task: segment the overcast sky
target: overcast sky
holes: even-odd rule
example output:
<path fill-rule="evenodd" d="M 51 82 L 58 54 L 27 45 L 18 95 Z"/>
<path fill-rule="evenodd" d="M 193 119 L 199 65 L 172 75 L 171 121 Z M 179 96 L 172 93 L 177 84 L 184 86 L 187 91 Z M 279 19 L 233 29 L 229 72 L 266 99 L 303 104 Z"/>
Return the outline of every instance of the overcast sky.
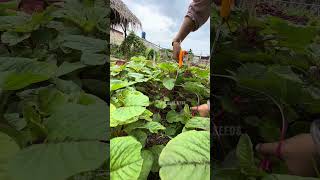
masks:
<path fill-rule="evenodd" d="M 171 48 L 171 44 L 172 40 L 179 29 L 183 19 L 186 14 L 188 7 L 192 0 L 127 0 L 122 0 L 134 14 L 139 18 L 142 23 L 142 27 L 146 34 L 146 39 L 165 48 Z M 193 32 L 183 41 L 182 48 L 186 50 L 192 49 L 195 54 L 200 55 L 210 55 L 210 19 L 200 29 L 195 32 Z M 141 31 L 139 30 L 135 33 L 141 37 Z"/>

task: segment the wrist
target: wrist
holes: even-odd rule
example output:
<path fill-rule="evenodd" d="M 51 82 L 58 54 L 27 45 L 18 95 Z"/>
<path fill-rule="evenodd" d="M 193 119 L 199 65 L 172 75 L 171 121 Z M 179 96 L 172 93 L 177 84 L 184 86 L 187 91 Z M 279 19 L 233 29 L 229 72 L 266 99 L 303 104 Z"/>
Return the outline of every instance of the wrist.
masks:
<path fill-rule="evenodd" d="M 179 43 L 177 44 L 181 44 L 181 40 L 177 39 L 173 39 L 172 44 L 173 47 L 175 45 L 173 44 Z"/>

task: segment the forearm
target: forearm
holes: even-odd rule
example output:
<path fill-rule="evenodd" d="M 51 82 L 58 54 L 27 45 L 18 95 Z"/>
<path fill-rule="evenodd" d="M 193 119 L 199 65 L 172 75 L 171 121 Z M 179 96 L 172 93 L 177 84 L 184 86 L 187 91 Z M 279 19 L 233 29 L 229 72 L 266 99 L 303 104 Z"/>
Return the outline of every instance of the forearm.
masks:
<path fill-rule="evenodd" d="M 195 24 L 193 20 L 189 17 L 185 17 L 183 22 L 179 30 L 179 31 L 173 40 L 173 42 L 182 42 L 187 36 L 190 32 L 192 32 L 195 27 Z"/>

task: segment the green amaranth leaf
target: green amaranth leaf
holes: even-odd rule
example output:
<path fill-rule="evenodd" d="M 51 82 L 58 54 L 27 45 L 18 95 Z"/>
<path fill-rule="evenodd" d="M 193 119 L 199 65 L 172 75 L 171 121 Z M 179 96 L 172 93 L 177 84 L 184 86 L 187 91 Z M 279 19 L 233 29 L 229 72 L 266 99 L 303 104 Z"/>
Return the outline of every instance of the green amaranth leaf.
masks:
<path fill-rule="evenodd" d="M 210 118 L 199 117 L 195 117 L 187 121 L 186 126 L 185 124 L 185 128 L 190 129 L 201 129 L 205 130 L 210 131 Z"/>
<path fill-rule="evenodd" d="M 20 149 L 16 142 L 10 137 L 8 135 L 1 132 L 0 133 L 0 147 L 1 145 L 0 152 L 0 179 L 7 180 L 11 180 L 10 176 L 9 178 L 8 169 L 9 169 L 8 165 L 9 163 L 15 155 Z"/>
<path fill-rule="evenodd" d="M 108 58 L 108 56 L 104 54 L 89 53 L 84 52 L 81 57 L 81 62 L 86 65 L 103 65 L 107 62 Z"/>
<path fill-rule="evenodd" d="M 147 137 L 147 133 L 140 129 L 136 129 L 136 130 L 131 131 L 128 133 L 129 135 L 134 137 L 141 143 L 142 147 L 144 147 L 146 142 Z"/>
<path fill-rule="evenodd" d="M 129 91 L 124 91 L 124 104 L 126 107 L 133 106 L 149 106 L 149 97 L 138 91 L 133 91 L 127 90 Z"/>
<path fill-rule="evenodd" d="M 72 104 L 68 103 L 60 106 L 50 117 L 46 119 L 46 126 L 48 129 L 48 140 L 51 141 L 59 140 L 63 140 L 67 138 L 75 140 L 105 140 L 107 135 L 106 128 L 108 113 L 108 105 L 88 105 Z M 94 129 L 94 131 L 90 131 L 87 129 Z"/>
<path fill-rule="evenodd" d="M 20 118 L 20 117 L 19 113 L 7 113 L 9 114 L 4 114 L 4 119 L 12 126 L 17 130 L 19 131 L 26 127 L 27 123 L 25 119 L 24 118 Z"/>
<path fill-rule="evenodd" d="M 162 180 L 186 180 L 193 179 L 210 180 L 210 136 L 209 132 L 205 131 L 187 131 L 189 132 L 182 133 L 177 136 L 168 143 L 161 153 L 159 159 L 159 163 L 161 167 L 160 172 L 160 176 Z"/>
<path fill-rule="evenodd" d="M 185 90 L 191 93 L 195 93 L 199 95 L 204 95 L 202 96 L 208 97 L 210 95 L 210 91 L 203 85 L 199 82 L 186 82 L 185 84 L 184 82 L 183 88 L 184 86 Z"/>
<path fill-rule="evenodd" d="M 166 120 L 170 123 L 180 122 L 184 123 L 185 119 L 184 121 L 184 116 L 182 114 L 175 112 L 177 111 L 172 110 L 168 112 L 166 116 Z"/>
<path fill-rule="evenodd" d="M 141 155 L 143 159 L 143 163 L 140 175 L 138 179 L 139 180 L 145 180 L 147 179 L 152 167 L 153 161 L 154 163 L 154 158 L 152 152 L 147 150 L 143 150 L 141 153 Z"/>
<path fill-rule="evenodd" d="M 67 142 L 52 144 L 41 144 L 33 145 L 22 150 L 13 158 L 9 165 L 9 172 L 12 178 L 16 180 L 60 180 L 64 180 L 71 176 L 79 173 L 97 169 L 99 167 L 107 160 L 108 145 L 105 143 L 96 142 L 92 141 L 88 141 L 84 142 Z"/>
<path fill-rule="evenodd" d="M 138 179 L 139 176 L 142 168 L 143 162 L 143 160 L 141 156 L 141 150 L 142 146 L 141 145 L 135 138 L 128 136 L 126 137 L 119 137 L 111 139 L 110 148 L 111 146 L 110 153 L 110 175 L 112 180 L 119 180 Z"/>
<path fill-rule="evenodd" d="M 238 160 L 240 168 L 242 168 L 246 169 L 250 168 L 254 166 L 254 160 L 252 144 L 250 138 L 247 134 L 245 134 L 241 136 L 237 146 L 236 153 Z"/>
<path fill-rule="evenodd" d="M 175 79 L 167 78 L 166 77 L 163 81 L 163 84 L 168 90 L 172 90 L 174 88 L 175 84 Z"/>
<path fill-rule="evenodd" d="M 132 106 L 128 107 L 122 107 L 118 108 L 114 111 L 111 114 L 111 119 L 110 126 L 113 127 L 120 125 L 127 124 L 134 122 L 138 120 L 138 118 L 135 119 L 134 117 L 136 117 L 142 114 L 146 109 L 145 107 L 137 106 Z"/>
<path fill-rule="evenodd" d="M 80 62 L 68 63 L 70 62 L 64 61 L 58 68 L 56 72 L 55 71 L 55 76 L 57 77 L 65 75 L 74 71 L 82 68 L 86 66 L 87 65 L 85 65 Z"/>
<path fill-rule="evenodd" d="M 159 157 L 161 153 L 165 146 L 163 145 L 155 145 L 147 149 L 151 151 L 154 157 L 154 160 L 151 171 L 154 172 L 159 172 L 160 168 L 159 163 Z"/>
<path fill-rule="evenodd" d="M 159 130 L 164 130 L 166 129 L 163 125 L 158 122 L 148 122 L 142 127 L 147 129 L 152 133 L 158 133 Z"/>
<path fill-rule="evenodd" d="M 137 82 L 131 82 L 119 80 L 117 80 L 114 79 L 110 81 L 110 91 L 114 91 L 128 86 L 135 84 Z"/>
<path fill-rule="evenodd" d="M 0 16 L 0 31 L 3 31 L 10 30 L 14 29 L 15 26 L 20 25 L 26 23 L 29 19 L 29 17 L 24 15 L 25 16 L 21 15 L 17 15 L 19 16 Z"/>
<path fill-rule="evenodd" d="M 24 40 L 29 38 L 30 36 L 30 34 L 29 33 L 25 34 L 19 34 L 15 32 L 6 32 L 2 34 L 1 39 L 2 42 L 9 45 L 9 46 L 13 46 L 23 41 Z"/>
<path fill-rule="evenodd" d="M 0 87 L 6 90 L 17 90 L 25 87 L 31 84 L 47 80 L 52 77 L 57 67 L 53 64 L 45 62 L 39 62 L 31 59 L 25 58 L 2 57 L 0 57 Z"/>
<path fill-rule="evenodd" d="M 47 88 L 39 90 L 39 96 L 38 94 L 39 100 L 39 107 L 41 110 L 43 112 L 47 114 L 51 114 L 55 109 L 62 105 L 67 103 L 68 100 L 66 95 L 60 91 L 54 88 Z"/>
<path fill-rule="evenodd" d="M 158 100 L 156 100 L 155 103 L 155 107 L 159 108 L 160 109 L 164 109 L 168 106 L 167 105 L 166 101 Z"/>
<path fill-rule="evenodd" d="M 97 39 L 85 36 L 79 35 L 65 35 L 61 37 L 61 39 L 62 43 L 60 44 L 64 47 L 65 47 L 81 51 L 88 53 L 89 51 L 90 53 L 105 52 L 107 49 L 107 43 L 105 40 Z"/>
<path fill-rule="evenodd" d="M 147 129 L 152 133 L 158 133 L 159 130 L 164 130 L 166 129 L 163 125 L 158 122 L 150 121 L 152 122 L 147 122 L 147 123 L 144 121 L 139 121 L 132 123 L 128 125 L 125 129 L 125 131 L 129 132 L 136 129 Z"/>

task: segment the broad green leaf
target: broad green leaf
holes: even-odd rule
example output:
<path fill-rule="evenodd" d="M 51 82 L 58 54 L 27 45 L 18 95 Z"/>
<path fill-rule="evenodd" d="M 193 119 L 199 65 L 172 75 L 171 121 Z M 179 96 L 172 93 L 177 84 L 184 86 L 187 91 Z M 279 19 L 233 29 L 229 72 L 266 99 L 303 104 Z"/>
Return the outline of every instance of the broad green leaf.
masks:
<path fill-rule="evenodd" d="M 85 36 L 79 35 L 65 35 L 61 37 L 62 45 L 64 47 L 82 51 L 88 53 L 88 52 L 92 53 L 103 52 L 107 50 L 107 43 L 105 40 L 97 39 Z"/>
<path fill-rule="evenodd" d="M 166 101 L 158 100 L 156 100 L 154 104 L 155 106 L 156 107 L 160 109 L 164 109 L 168 106 L 167 105 Z"/>
<path fill-rule="evenodd" d="M 141 156 L 141 149 L 142 147 L 140 143 L 135 138 L 128 136 L 126 137 L 119 137 L 111 139 L 110 148 L 110 172 L 111 170 L 110 175 L 112 180 L 126 180 L 131 179 L 133 180 L 138 179 L 139 176 L 142 168 L 143 162 L 143 160 Z"/>
<path fill-rule="evenodd" d="M 238 80 L 239 85 L 253 89 L 258 92 L 267 94 L 272 97 L 279 102 L 283 101 L 289 104 L 297 104 L 303 101 L 308 101 L 312 100 L 311 96 L 306 90 L 303 85 L 298 75 L 292 72 L 291 68 L 288 66 L 277 66 L 279 65 L 271 66 L 266 66 L 256 63 L 252 64 L 246 64 L 241 66 L 238 70 L 234 77 Z"/>
<path fill-rule="evenodd" d="M 38 99 L 39 97 L 39 107 L 43 113 L 50 114 L 57 108 L 61 105 L 66 104 L 68 100 L 66 95 L 60 91 L 54 88 L 44 88 L 46 89 L 41 89 L 39 92 Z"/>
<path fill-rule="evenodd" d="M 167 78 L 166 77 L 163 81 L 163 84 L 168 90 L 172 90 L 174 88 L 175 84 L 175 79 Z"/>
<path fill-rule="evenodd" d="M 209 89 L 205 87 L 205 86 L 198 82 L 185 82 L 183 86 L 185 90 L 191 93 L 193 93 L 207 97 L 211 94 L 210 93 Z"/>
<path fill-rule="evenodd" d="M 297 26 L 290 24 L 286 21 L 280 18 L 272 16 L 269 16 L 267 20 L 268 28 L 265 29 L 267 30 L 271 30 L 275 33 L 273 34 L 280 36 L 279 41 L 280 46 L 288 47 L 289 48 L 296 51 L 297 52 L 303 52 L 307 46 L 307 45 L 311 44 L 314 38 L 318 33 L 317 29 L 316 27 L 308 26 Z"/>
<path fill-rule="evenodd" d="M 19 150 L 20 149 L 16 142 L 10 137 L 7 135 L 1 132 L 0 133 L 0 147 L 1 145 L 0 152 L 0 179 L 6 180 L 10 180 L 11 178 L 9 177 L 8 170 L 9 167 L 8 166 L 9 163 L 15 155 Z"/>
<path fill-rule="evenodd" d="M 19 24 L 16 25 L 13 30 L 16 32 L 23 32 L 21 33 L 27 32 L 31 32 L 36 30 L 39 29 L 41 25 L 45 24 L 52 20 L 53 18 L 51 15 L 55 8 L 51 6 L 48 6 L 44 11 L 40 12 L 36 12 L 34 13 L 30 16 L 28 16 L 28 18 L 26 22 Z M 24 13 L 23 16 L 26 16 Z"/>
<path fill-rule="evenodd" d="M 160 176 L 162 180 L 186 180 L 193 179 L 210 180 L 210 136 L 209 132 L 205 131 L 187 131 L 189 132 L 182 133 L 177 136 L 168 143 L 161 153 L 159 159 L 159 163 L 161 167 L 160 172 Z"/>
<path fill-rule="evenodd" d="M 55 84 L 57 89 L 66 94 L 76 94 L 82 91 L 78 84 L 77 84 L 72 80 L 65 80 L 57 78 L 53 78 L 55 79 L 52 79 L 52 83 Z"/>
<path fill-rule="evenodd" d="M 161 63 L 157 65 L 159 66 L 158 67 L 162 70 L 166 72 L 173 72 L 177 71 L 178 67 L 175 63 Z"/>
<path fill-rule="evenodd" d="M 120 65 L 111 64 L 110 69 L 111 72 L 110 73 L 111 76 L 115 76 L 122 72 L 125 68 L 125 67 L 124 65 L 118 66 Z M 141 73 L 133 73 L 133 76 L 132 73 L 128 73 L 128 76 L 131 77 L 136 77 L 136 75 L 134 74 L 139 74 Z M 142 73 L 141 75 L 143 76 Z"/>
<path fill-rule="evenodd" d="M 82 93 L 84 92 L 80 93 L 77 103 L 83 105 L 94 105 L 107 106 L 106 102 L 98 97 L 92 94 Z"/>
<path fill-rule="evenodd" d="M 135 73 L 131 72 L 127 74 L 129 78 L 130 77 L 136 78 L 135 79 L 135 81 L 139 81 L 143 79 L 144 77 L 144 75 L 140 73 Z M 119 69 L 120 71 L 122 66 L 115 66 L 113 67 L 117 67 L 118 71 Z"/>
<path fill-rule="evenodd" d="M 154 158 L 152 152 L 151 152 L 147 150 L 143 150 L 141 153 L 141 155 L 143 159 L 143 163 L 140 175 L 139 176 L 138 180 L 145 180 L 147 179 L 152 167 L 154 160 Z"/>
<path fill-rule="evenodd" d="M 239 165 L 241 168 L 248 169 L 254 166 L 254 158 L 252 144 L 250 138 L 247 134 L 245 134 L 241 136 L 237 146 L 236 153 L 238 159 Z"/>
<path fill-rule="evenodd" d="M 127 124 L 137 121 L 138 119 L 133 118 L 136 117 L 142 114 L 146 109 L 145 107 L 137 106 L 131 106 L 129 107 L 122 107 L 118 108 L 112 113 L 111 114 L 111 119 L 110 126 L 113 127 L 120 125 Z"/>
<path fill-rule="evenodd" d="M 198 68 L 199 67 L 190 67 L 190 69 L 193 75 L 197 76 L 198 77 L 206 79 L 209 78 L 210 74 L 210 70 Z"/>
<path fill-rule="evenodd" d="M 29 38 L 30 36 L 30 34 L 29 33 L 25 34 L 19 34 L 15 32 L 6 32 L 1 35 L 1 41 L 4 43 L 10 45 L 8 46 L 13 46 L 23 41 L 24 40 Z"/>
<path fill-rule="evenodd" d="M 184 108 L 184 112 L 185 116 L 189 117 L 190 116 L 191 116 L 190 108 L 188 104 L 185 104 Z"/>
<path fill-rule="evenodd" d="M 184 123 L 185 119 L 184 121 L 184 116 L 182 114 L 175 112 L 177 111 L 172 110 L 168 112 L 166 116 L 166 118 L 167 122 L 171 123 L 180 122 Z"/>
<path fill-rule="evenodd" d="M 88 53 L 87 54 L 86 52 L 82 54 L 81 58 L 81 62 L 86 65 L 103 65 L 107 62 L 108 58 L 108 56 L 104 54 Z"/>
<path fill-rule="evenodd" d="M 149 148 L 147 149 L 152 152 L 154 159 L 151 171 L 154 172 L 159 172 L 160 168 L 159 163 L 159 157 L 161 153 L 165 146 L 163 145 L 155 145 Z"/>
<path fill-rule="evenodd" d="M 136 129 L 136 130 L 131 131 L 128 133 L 129 135 L 134 137 L 141 143 L 142 147 L 144 147 L 147 139 L 147 133 L 140 129 Z"/>
<path fill-rule="evenodd" d="M 291 68 L 286 66 L 281 66 L 277 65 L 275 66 L 271 66 L 269 71 L 273 72 L 274 73 L 282 78 L 292 81 L 299 83 L 303 83 L 302 81 L 297 74 L 294 73 Z"/>
<path fill-rule="evenodd" d="M 10 125 L 14 127 L 15 129 L 19 131 L 26 127 L 27 123 L 25 119 L 24 118 L 20 118 L 20 117 L 19 113 L 7 113 L 9 114 L 4 114 L 4 117 Z"/>
<path fill-rule="evenodd" d="M 97 169 L 99 167 L 107 160 L 108 145 L 104 143 L 89 141 L 84 142 L 68 142 L 52 144 L 43 144 L 33 145 L 22 150 L 13 158 L 9 165 L 9 172 L 13 179 L 18 180 L 32 180 L 65 180 L 71 176 L 79 173 Z"/>
<path fill-rule="evenodd" d="M 83 68 L 87 65 L 85 65 L 80 62 L 68 63 L 70 62 L 64 61 L 58 68 L 55 74 L 56 77 L 62 76 L 72 72 L 79 69 Z"/>
<path fill-rule="evenodd" d="M 190 129 L 201 129 L 205 130 L 210 131 L 210 118 L 199 117 L 195 117 L 187 121 L 186 125 L 185 123 L 185 128 Z"/>
<path fill-rule="evenodd" d="M 129 133 L 134 130 L 139 129 L 143 129 L 144 126 L 146 122 L 143 120 L 138 120 L 138 121 L 131 123 L 125 126 L 125 128 L 123 130 L 127 132 L 128 133 Z"/>
<path fill-rule="evenodd" d="M 152 117 L 150 117 L 154 114 L 149 110 L 147 110 L 149 109 L 145 110 L 143 114 L 139 116 L 139 119 L 143 119 L 147 121 L 152 121 Z"/>
<path fill-rule="evenodd" d="M 114 91 L 128 86 L 135 84 L 135 82 L 131 82 L 119 80 L 111 79 L 110 82 L 110 91 Z"/>
<path fill-rule="evenodd" d="M 59 140 L 63 140 L 67 138 L 75 140 L 105 140 L 107 134 L 106 129 L 108 113 L 108 109 L 107 105 L 90 105 L 86 106 L 78 104 L 64 104 L 59 107 L 50 117 L 46 119 L 46 126 L 48 129 L 48 140 L 51 141 Z M 94 131 L 88 131 L 88 129 L 94 129 Z"/>
<path fill-rule="evenodd" d="M 149 97 L 138 91 L 131 91 L 129 90 L 124 92 L 124 105 L 128 107 L 131 106 L 149 106 Z"/>
<path fill-rule="evenodd" d="M 147 129 L 152 133 L 158 133 L 159 130 L 164 130 L 166 129 L 163 125 L 158 122 L 148 122 L 142 127 Z"/>
<path fill-rule="evenodd" d="M 0 16 L 0 31 L 6 31 L 4 30 L 14 29 L 15 26 L 20 25 L 26 23 L 29 19 L 29 17 L 28 16 L 20 15 L 18 16 Z"/>
<path fill-rule="evenodd" d="M 30 59 L 24 58 L 4 57 L 0 57 L 0 74 L 1 72 L 0 81 L 0 86 L 5 90 L 17 90 L 25 87 L 31 84 L 47 80 L 52 77 L 57 68 L 54 64 L 44 62 L 40 62 Z"/>
<path fill-rule="evenodd" d="M 106 6 L 97 6 L 97 1 L 94 1 L 95 5 L 94 7 L 92 4 L 93 2 L 88 3 L 91 5 L 85 4 L 89 1 L 87 1 L 84 3 L 80 1 L 74 0 L 70 0 L 65 3 L 64 8 L 60 9 L 59 9 L 58 13 L 55 14 L 56 17 L 62 17 L 67 20 L 72 22 L 83 29 L 86 32 L 92 32 L 96 28 L 100 29 L 101 24 L 103 20 L 107 21 L 108 11 L 104 7 Z M 104 23 L 101 25 L 104 27 L 103 25 Z"/>

